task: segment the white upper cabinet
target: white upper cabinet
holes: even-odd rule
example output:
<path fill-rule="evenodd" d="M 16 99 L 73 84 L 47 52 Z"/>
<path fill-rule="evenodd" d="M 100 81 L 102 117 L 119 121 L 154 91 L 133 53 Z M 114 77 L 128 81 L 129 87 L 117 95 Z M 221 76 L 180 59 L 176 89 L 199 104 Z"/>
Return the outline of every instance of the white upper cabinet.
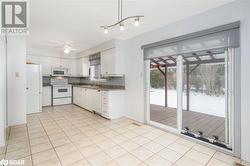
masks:
<path fill-rule="evenodd" d="M 52 69 L 54 67 L 61 67 L 61 62 L 60 58 L 55 57 L 51 57 L 51 65 Z"/>
<path fill-rule="evenodd" d="M 77 59 L 76 66 L 77 66 L 76 70 L 77 70 L 76 74 L 77 72 L 77 76 L 85 77 L 89 77 L 89 66 L 90 68 L 89 58 L 87 57 L 82 57 L 84 58 Z"/>
<path fill-rule="evenodd" d="M 76 66 L 76 60 L 74 59 L 61 59 L 61 62 L 60 67 L 65 68 L 69 69 L 68 70 L 68 75 L 71 76 L 75 76 L 77 75 Z"/>
<path fill-rule="evenodd" d="M 83 58 L 81 58 L 82 60 L 82 76 L 84 76 L 88 77 L 89 75 L 89 71 L 90 65 L 89 58 L 87 57 Z"/>
<path fill-rule="evenodd" d="M 68 67 L 70 70 L 70 72 L 72 76 L 76 76 L 77 74 L 76 60 L 77 59 L 70 59 L 68 60 L 69 64 Z"/>
<path fill-rule="evenodd" d="M 116 52 L 114 48 L 112 49 L 106 50 L 101 52 L 101 74 L 104 75 L 109 75 L 118 74 L 116 70 Z"/>
<path fill-rule="evenodd" d="M 51 72 L 52 68 L 57 68 L 59 67 L 68 69 L 68 75 L 73 77 L 75 76 L 80 77 L 78 76 L 84 77 L 88 77 L 89 75 L 89 63 L 88 58 L 74 59 L 70 59 L 54 57 L 42 56 L 35 56 L 27 55 L 26 59 L 27 63 L 30 63 L 41 64 L 42 68 L 42 74 L 45 75 L 51 75 Z"/>
<path fill-rule="evenodd" d="M 104 76 L 122 76 L 125 74 L 124 67 L 124 55 L 122 49 L 122 47 L 118 41 L 115 46 L 115 48 L 108 49 L 101 52 L 101 75 Z"/>
<path fill-rule="evenodd" d="M 51 62 L 51 57 L 44 57 L 40 56 L 40 63 L 42 67 L 42 74 L 45 75 L 51 75 L 51 64 L 52 60 Z"/>

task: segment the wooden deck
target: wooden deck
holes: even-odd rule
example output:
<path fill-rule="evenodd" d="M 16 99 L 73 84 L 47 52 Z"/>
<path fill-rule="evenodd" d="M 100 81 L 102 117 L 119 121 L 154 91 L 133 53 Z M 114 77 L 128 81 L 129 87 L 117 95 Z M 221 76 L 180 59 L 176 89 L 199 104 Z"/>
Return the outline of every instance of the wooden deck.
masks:
<path fill-rule="evenodd" d="M 187 127 L 193 132 L 195 132 L 202 131 L 204 136 L 211 137 L 214 135 L 218 136 L 220 141 L 224 142 L 225 140 L 225 118 L 196 112 L 190 111 L 183 111 L 183 127 Z M 175 108 L 166 107 L 162 106 L 156 105 L 151 104 L 150 109 L 150 120 L 172 127 L 176 128 L 177 126 L 177 113 Z"/>

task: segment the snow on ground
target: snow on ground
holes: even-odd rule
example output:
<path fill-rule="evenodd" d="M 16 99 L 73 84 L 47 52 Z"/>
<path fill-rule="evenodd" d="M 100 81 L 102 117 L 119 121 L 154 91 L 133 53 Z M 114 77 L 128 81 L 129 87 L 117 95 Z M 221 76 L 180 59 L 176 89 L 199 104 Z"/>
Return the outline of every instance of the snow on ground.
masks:
<path fill-rule="evenodd" d="M 220 97 L 206 95 L 205 93 L 195 92 L 190 91 L 190 110 L 192 111 L 213 115 L 223 117 L 225 117 L 225 97 L 223 96 L 218 96 Z M 165 104 L 165 90 L 163 89 L 153 89 L 153 87 L 150 91 L 150 104 L 162 105 L 163 107 Z M 176 108 L 177 106 L 177 94 L 176 90 L 174 90 L 168 89 L 168 107 L 171 107 Z M 183 93 L 183 106 L 185 110 L 186 108 L 186 93 Z"/>

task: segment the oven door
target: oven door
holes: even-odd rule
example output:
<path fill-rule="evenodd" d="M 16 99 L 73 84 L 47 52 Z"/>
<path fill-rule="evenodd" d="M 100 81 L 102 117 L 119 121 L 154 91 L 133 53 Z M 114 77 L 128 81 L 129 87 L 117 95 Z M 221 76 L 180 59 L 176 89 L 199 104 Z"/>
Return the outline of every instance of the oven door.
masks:
<path fill-rule="evenodd" d="M 71 97 L 72 95 L 72 93 L 71 86 L 53 86 L 53 98 L 64 98 Z"/>

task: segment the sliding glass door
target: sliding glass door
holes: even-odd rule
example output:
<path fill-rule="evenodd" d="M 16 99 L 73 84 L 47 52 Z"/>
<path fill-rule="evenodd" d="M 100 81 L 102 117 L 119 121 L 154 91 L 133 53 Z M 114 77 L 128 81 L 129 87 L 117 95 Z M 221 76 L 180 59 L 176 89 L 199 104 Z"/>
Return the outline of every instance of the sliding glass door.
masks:
<path fill-rule="evenodd" d="M 151 59 L 148 66 L 149 74 L 149 86 L 150 90 L 149 95 L 149 122 L 154 125 L 168 129 L 173 129 L 183 134 L 223 147 L 230 149 L 232 141 L 232 98 L 230 92 L 232 92 L 232 83 L 233 77 L 232 73 L 233 69 L 232 62 L 233 57 L 228 50 L 223 49 L 219 50 L 213 50 L 202 52 L 194 52 L 186 55 L 170 56 Z"/>
<path fill-rule="evenodd" d="M 238 97 L 233 96 L 240 96 L 239 89 L 239 78 L 235 79 L 233 72 L 237 78 L 239 74 L 239 64 L 240 60 L 237 49 L 240 45 L 239 38 L 240 22 L 232 23 L 181 36 L 176 37 L 145 45 L 142 46 L 146 69 L 146 99 L 147 117 L 148 123 L 169 130 L 175 131 L 202 141 L 225 148 L 236 150 L 238 155 L 241 150 L 237 146 L 240 142 L 240 132 L 234 129 L 240 128 L 240 114 L 238 111 L 240 106 Z M 237 53 L 237 57 L 233 55 Z M 234 114 L 234 107 L 236 111 Z"/>

